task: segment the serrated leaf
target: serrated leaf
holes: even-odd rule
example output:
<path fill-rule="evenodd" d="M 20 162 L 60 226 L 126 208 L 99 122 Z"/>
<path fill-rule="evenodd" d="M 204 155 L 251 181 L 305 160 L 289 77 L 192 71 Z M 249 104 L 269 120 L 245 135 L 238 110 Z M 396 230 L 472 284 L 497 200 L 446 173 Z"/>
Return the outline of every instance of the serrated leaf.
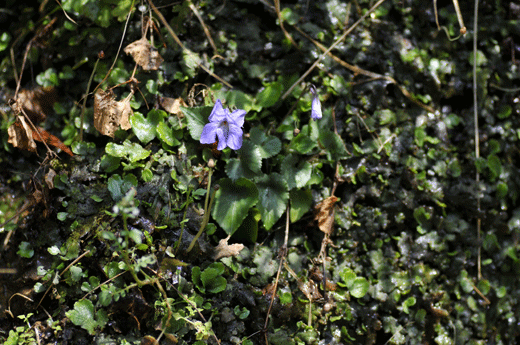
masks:
<path fill-rule="evenodd" d="M 310 137 L 306 135 L 302 132 L 291 140 L 291 142 L 288 148 L 302 154 L 306 154 L 316 147 L 317 144 L 315 140 L 311 139 Z"/>
<path fill-rule="evenodd" d="M 156 130 L 157 126 L 162 119 L 167 115 L 163 110 L 152 109 L 154 110 L 149 111 L 146 118 L 141 114 L 137 112 L 130 117 L 130 122 L 132 126 L 133 131 L 141 142 L 145 145 L 156 137 Z"/>
<path fill-rule="evenodd" d="M 228 107 L 235 107 L 239 109 L 242 109 L 248 112 L 253 109 L 253 101 L 252 97 L 245 93 L 241 91 L 237 90 L 231 90 L 226 93 L 226 102 Z"/>
<path fill-rule="evenodd" d="M 279 99 L 282 93 L 283 85 L 277 82 L 273 82 L 266 85 L 263 90 L 259 92 L 256 98 L 258 104 L 265 108 L 273 106 Z"/>
<path fill-rule="evenodd" d="M 291 202 L 290 207 L 290 221 L 293 223 L 299 220 L 305 214 L 309 211 L 312 204 L 312 194 L 309 189 L 305 190 L 299 189 L 294 189 L 290 191 L 290 198 Z"/>
<path fill-rule="evenodd" d="M 173 130 L 166 123 L 161 121 L 157 126 L 156 130 L 157 134 L 157 136 L 161 141 L 170 146 L 176 146 L 180 144 L 180 143 L 175 137 L 173 134 Z"/>
<path fill-rule="evenodd" d="M 348 153 L 341 138 L 338 134 L 334 133 L 326 132 L 321 132 L 319 136 L 319 140 L 322 145 L 326 151 L 332 155 L 333 160 L 338 160 L 343 159 L 348 157 Z"/>
<path fill-rule="evenodd" d="M 247 215 L 249 209 L 255 205 L 258 201 L 258 190 L 254 183 L 244 178 L 240 178 L 235 182 L 228 178 L 225 178 L 218 181 L 220 187 L 215 196 L 215 204 L 212 211 L 212 216 L 228 235 L 233 234 L 238 228 Z"/>
<path fill-rule="evenodd" d="M 243 165 L 241 161 L 237 158 L 231 158 L 227 163 L 225 169 L 226 173 L 228 177 L 235 181 L 242 177 L 249 179 L 251 179 L 257 175 L 251 171 L 246 167 Z"/>
<path fill-rule="evenodd" d="M 258 147 L 263 159 L 264 158 L 269 158 L 279 153 L 281 149 L 281 141 L 277 137 L 273 136 L 266 136 L 262 130 L 256 127 L 250 131 L 250 138 L 253 143 Z"/>
<path fill-rule="evenodd" d="M 290 190 L 294 188 L 301 188 L 307 184 L 311 177 L 312 170 L 312 166 L 306 161 L 300 161 L 299 157 L 294 155 L 290 154 L 282 161 L 281 170 L 283 174 L 285 180 Z"/>
<path fill-rule="evenodd" d="M 259 210 L 255 206 L 249 210 L 249 211 L 247 216 L 242 223 L 237 231 L 233 234 L 233 241 L 240 243 L 247 243 L 245 242 L 255 243 L 257 239 L 258 235 L 258 223 L 261 219 L 261 215 Z"/>
<path fill-rule="evenodd" d="M 95 320 L 95 316 L 93 303 L 89 299 L 85 299 L 79 301 L 74 304 L 74 309 L 66 312 L 66 316 L 77 326 L 79 326 L 88 331 L 91 335 L 95 334 L 95 327 L 99 326 Z"/>
<path fill-rule="evenodd" d="M 272 228 L 272 227 L 284 213 L 288 202 L 289 196 L 287 185 L 280 174 L 276 173 L 271 173 L 273 174 L 263 176 L 257 180 L 257 184 L 259 199 L 258 208 L 261 214 L 264 227 L 268 230 Z"/>
<path fill-rule="evenodd" d="M 200 139 L 204 125 L 208 122 L 209 115 L 210 115 L 213 107 L 209 106 L 202 107 L 195 107 L 191 108 L 181 107 L 180 108 L 185 116 L 186 116 L 188 129 L 192 138 L 195 140 L 200 141 Z"/>
<path fill-rule="evenodd" d="M 245 140 L 240 150 L 238 151 L 239 155 L 239 159 L 230 159 L 226 165 L 226 173 L 231 179 L 236 180 L 241 177 L 250 178 L 254 177 L 260 172 L 262 164 L 262 155 L 258 146 L 254 145 L 250 140 Z"/>
<path fill-rule="evenodd" d="M 246 167 L 253 172 L 256 173 L 260 172 L 262 164 L 262 155 L 258 147 L 254 145 L 251 141 L 245 140 L 239 152 L 239 158 L 244 167 Z"/>

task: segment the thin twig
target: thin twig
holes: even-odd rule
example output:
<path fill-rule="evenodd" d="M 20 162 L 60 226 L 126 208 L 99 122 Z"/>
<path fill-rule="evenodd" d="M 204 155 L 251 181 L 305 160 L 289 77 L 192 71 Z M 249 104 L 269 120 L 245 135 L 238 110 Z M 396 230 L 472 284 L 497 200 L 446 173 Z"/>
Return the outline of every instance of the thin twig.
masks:
<path fill-rule="evenodd" d="M 291 206 L 287 205 L 286 212 L 286 224 L 284 238 L 284 242 L 283 246 L 280 251 L 280 261 L 279 266 L 275 280 L 275 282 L 272 292 L 270 304 L 267 313 L 264 325 L 264 330 L 267 330 L 270 315 L 274 302 L 276 296 L 277 288 L 282 267 L 284 265 L 287 253 L 288 240 L 289 234 L 290 219 L 290 215 L 289 211 Z M 267 331 L 264 334 L 266 345 L 268 344 Z"/>
<path fill-rule="evenodd" d="M 327 48 L 317 41 L 313 39 L 309 36 L 303 31 L 299 28 L 295 26 L 294 28 L 301 34 L 310 41 L 314 44 L 321 50 L 342 66 L 350 70 L 355 74 L 360 74 L 372 78 L 371 80 L 366 80 L 362 82 L 383 79 L 395 85 L 400 90 L 402 94 L 412 102 L 430 113 L 434 113 L 436 111 L 434 109 L 415 99 L 404 87 L 400 86 L 395 79 L 389 76 L 385 76 L 377 73 L 365 70 L 357 66 L 348 63 L 331 53 Z"/>
<path fill-rule="evenodd" d="M 196 55 L 192 51 L 185 47 L 173 30 L 164 17 L 155 6 L 151 0 L 147 0 L 151 7 L 154 12 L 165 27 L 175 41 L 183 50 L 186 54 L 191 55 Z M 198 66 L 211 76 L 230 88 L 233 88 L 233 86 L 215 74 L 200 62 L 198 56 L 196 60 Z"/>
<path fill-rule="evenodd" d="M 474 15 L 474 25 L 473 29 L 474 33 L 473 40 L 473 89 L 474 113 L 475 148 L 475 153 L 476 159 L 477 161 L 480 157 L 479 132 L 478 117 L 477 78 L 477 47 L 478 25 L 478 0 L 475 0 Z M 477 220 L 478 256 L 477 261 L 478 275 L 478 280 L 482 279 L 481 266 L 481 219 L 480 214 L 481 210 L 480 189 L 480 177 L 479 170 L 476 169 L 477 212 Z"/>
<path fill-rule="evenodd" d="M 347 30 L 327 49 L 299 79 L 288 89 L 282 97 L 282 101 L 291 93 L 295 86 L 301 83 L 307 76 L 329 52 L 333 49 L 342 41 L 361 23 L 373 12 L 386 0 L 380 0 L 371 8 L 357 21 Z"/>
<path fill-rule="evenodd" d="M 190 0 L 189 2 L 189 6 L 201 24 L 203 28 L 205 34 L 208 39 L 209 42 L 213 49 L 215 54 L 219 54 L 216 46 L 213 40 L 209 30 L 204 21 L 202 17 L 197 9 Z"/>

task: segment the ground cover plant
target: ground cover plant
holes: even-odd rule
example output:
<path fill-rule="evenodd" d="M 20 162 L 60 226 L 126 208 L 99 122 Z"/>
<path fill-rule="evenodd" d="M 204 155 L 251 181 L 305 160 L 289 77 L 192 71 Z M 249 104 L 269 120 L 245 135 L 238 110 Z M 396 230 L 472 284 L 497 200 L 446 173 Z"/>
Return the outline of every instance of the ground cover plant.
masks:
<path fill-rule="evenodd" d="M 0 286 L 0 341 L 12 344 L 513 344 L 519 337 L 520 214 L 518 173 L 520 8 L 515 2 L 481 1 L 477 12 L 473 4 L 442 1 L 425 4 L 409 1 L 202 0 L 196 1 L 42 1 L 32 6 L 9 0 L 0 9 L 1 148 L 0 153 Z"/>

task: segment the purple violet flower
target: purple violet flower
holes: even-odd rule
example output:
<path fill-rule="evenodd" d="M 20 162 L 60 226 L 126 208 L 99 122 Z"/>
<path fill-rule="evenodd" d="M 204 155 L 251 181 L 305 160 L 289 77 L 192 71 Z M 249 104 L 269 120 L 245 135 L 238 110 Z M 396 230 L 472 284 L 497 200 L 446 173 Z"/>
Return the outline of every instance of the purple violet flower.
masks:
<path fill-rule="evenodd" d="M 311 118 L 314 120 L 320 119 L 322 118 L 322 114 L 321 105 L 317 91 L 314 85 L 311 84 L 310 89 L 311 94 L 312 93 L 313 97 L 311 105 Z"/>
<path fill-rule="evenodd" d="M 242 128 L 244 120 L 247 111 L 238 109 L 230 113 L 228 109 L 224 109 L 220 100 L 218 98 L 209 117 L 209 123 L 204 126 L 201 136 L 200 141 L 203 144 L 213 144 L 218 137 L 218 143 L 217 150 L 222 151 L 224 148 L 229 147 L 234 150 L 237 150 L 241 148 L 243 139 L 243 132 Z"/>

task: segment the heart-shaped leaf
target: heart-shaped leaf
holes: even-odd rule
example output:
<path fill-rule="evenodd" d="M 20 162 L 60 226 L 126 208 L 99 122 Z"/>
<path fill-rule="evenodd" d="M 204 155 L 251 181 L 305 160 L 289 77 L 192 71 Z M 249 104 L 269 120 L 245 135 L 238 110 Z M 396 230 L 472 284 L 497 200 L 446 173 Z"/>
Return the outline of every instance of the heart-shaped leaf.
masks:
<path fill-rule="evenodd" d="M 212 216 L 229 236 L 234 233 L 248 214 L 248 210 L 258 202 L 258 190 L 254 183 L 244 178 L 240 178 L 235 182 L 228 178 L 225 178 L 218 181 L 219 189 L 216 193 L 215 200 L 215 204 L 212 211 Z"/>

